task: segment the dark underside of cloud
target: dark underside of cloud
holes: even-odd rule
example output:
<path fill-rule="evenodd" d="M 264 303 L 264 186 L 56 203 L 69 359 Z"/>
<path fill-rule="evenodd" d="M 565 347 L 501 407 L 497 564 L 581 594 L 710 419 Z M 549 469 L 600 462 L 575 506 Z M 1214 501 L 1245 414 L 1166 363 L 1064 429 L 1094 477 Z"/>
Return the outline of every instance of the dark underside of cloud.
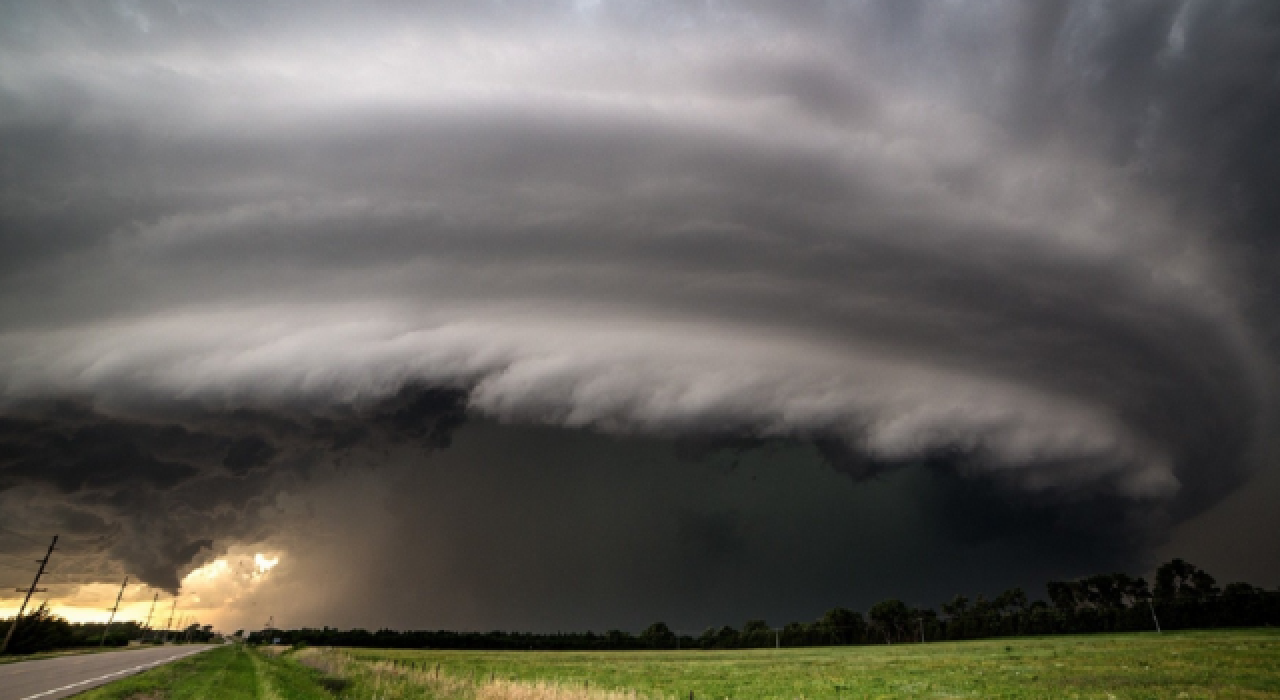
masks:
<path fill-rule="evenodd" d="M 377 623 L 472 626 L 640 625 L 650 613 L 699 624 L 756 613 L 806 616 L 819 606 L 896 594 L 930 598 L 1113 568 L 1141 569 L 1175 526 L 1196 521 L 1277 468 L 1274 442 L 1280 204 L 1280 7 L 1272 2 L 677 3 L 494 3 L 245 5 L 144 1 L 8 3 L 0 21 L 0 526 L 30 535 L 66 531 L 79 569 L 104 578 L 125 571 L 171 591 L 189 570 L 235 545 L 287 540 L 315 575 L 354 555 L 376 574 L 329 580 L 297 615 Z M 430 591 L 423 604 L 390 591 L 366 606 L 333 611 L 350 587 Z M 319 523 L 344 529 L 329 538 L 304 536 Z M 344 488 L 365 496 L 332 512 Z"/>
<path fill-rule="evenodd" d="M 72 402 L 24 406 L 0 428 L 6 479 L 0 487 L 9 527 L 64 533 L 59 570 L 113 575 L 124 569 L 152 586 L 176 590 L 181 574 L 232 543 L 273 541 L 297 561 L 292 583 L 310 589 L 304 596 L 284 585 L 252 600 L 293 621 L 322 619 L 331 624 L 535 629 L 637 627 L 659 617 L 693 630 L 752 614 L 802 620 L 827 607 L 901 594 L 922 603 L 962 590 L 985 590 L 1133 563 L 1151 541 L 1153 523 L 1132 521 L 1137 511 L 1129 500 L 1111 495 L 1083 496 L 1069 504 L 1056 497 L 1031 497 L 989 475 L 971 475 L 961 454 L 944 454 L 887 464 L 815 441 L 716 438 L 693 447 L 663 439 L 602 435 L 593 431 L 463 421 L 463 392 L 415 387 L 369 406 L 223 414 L 190 405 L 169 404 L 162 418 L 107 416 Z M 366 573 L 325 586 L 328 569 L 354 566 Z M 310 503 L 301 513 L 277 502 L 281 494 L 299 495 Z"/>

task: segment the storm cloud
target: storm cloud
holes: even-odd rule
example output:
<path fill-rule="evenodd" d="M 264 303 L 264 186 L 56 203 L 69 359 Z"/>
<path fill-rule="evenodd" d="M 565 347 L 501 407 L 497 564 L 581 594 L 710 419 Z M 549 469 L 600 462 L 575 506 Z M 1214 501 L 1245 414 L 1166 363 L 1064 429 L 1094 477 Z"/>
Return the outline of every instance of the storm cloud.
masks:
<path fill-rule="evenodd" d="M 165 589 L 210 556 L 288 531 L 280 494 L 323 493 L 350 478 L 405 480 L 437 514 L 470 482 L 408 470 L 407 463 L 476 462 L 453 446 L 455 432 L 482 434 L 502 446 L 478 472 L 526 486 L 607 494 L 634 480 L 669 483 L 619 511 L 661 509 L 671 530 L 609 535 L 582 556 L 603 562 L 582 590 L 614 589 L 639 576 L 602 550 L 649 551 L 662 572 L 703 567 L 691 580 L 777 561 L 755 524 L 768 517 L 741 503 L 712 507 L 699 471 L 775 456 L 779 485 L 792 465 L 825 463 L 850 492 L 848 520 L 812 518 L 793 530 L 791 545 L 819 557 L 819 540 L 857 541 L 861 489 L 894 489 L 895 502 L 938 500 L 926 522 L 959 538 L 928 552 L 1006 540 L 1016 531 L 1031 539 L 996 568 L 1018 582 L 1095 566 L 1142 567 L 1169 534 L 1275 470 L 1276 228 L 1280 223 L 1280 13 L 1271 2 L 497 3 L 10 3 L 0 14 L 0 479 L 7 528 L 53 503 L 89 514 L 113 543 L 99 558 Z M 405 572 L 445 591 L 472 590 L 475 614 L 450 623 L 553 625 L 559 602 L 543 616 L 493 604 L 517 594 L 485 587 L 496 574 L 464 556 L 449 577 Z M 439 552 L 506 551 L 501 525 L 457 531 L 401 502 L 396 513 L 437 535 Z M 546 434 L 593 447 L 564 470 L 517 467 Z M 558 571 L 567 553 L 526 532 L 527 571 Z M 498 499 L 471 504 L 491 524 L 521 505 Z M 568 501 L 577 522 L 609 521 L 585 501 Z M 819 585 L 787 612 L 836 595 Z M 893 582 L 925 577 L 923 565 L 885 574 Z M 820 476 L 794 465 L 797 494 Z M 639 443 L 655 451 L 649 463 L 626 456 Z M 766 600 L 764 580 L 740 605 Z M 1027 560 L 1037 544 L 1059 559 Z M 700 594 L 667 588 L 668 602 Z M 605 602 L 583 624 L 609 617 Z"/>

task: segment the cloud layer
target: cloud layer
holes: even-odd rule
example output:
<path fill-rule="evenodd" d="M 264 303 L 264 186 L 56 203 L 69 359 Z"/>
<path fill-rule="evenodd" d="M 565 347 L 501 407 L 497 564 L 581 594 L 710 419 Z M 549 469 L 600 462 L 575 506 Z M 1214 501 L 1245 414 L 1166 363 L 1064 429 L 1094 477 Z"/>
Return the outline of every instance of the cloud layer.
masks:
<path fill-rule="evenodd" d="M 0 22 L 0 402 L 5 415 L 4 493 L 46 489 L 64 499 L 95 497 L 94 518 L 158 533 L 137 550 L 115 555 L 154 584 L 172 587 L 205 550 L 251 537 L 247 505 L 349 448 L 370 452 L 411 440 L 439 449 L 453 424 L 418 435 L 377 418 L 422 394 L 428 411 L 467 412 L 490 420 L 676 439 L 813 442 L 830 464 L 860 480 L 906 464 L 930 463 L 1047 508 L 1119 510 L 1138 541 L 1160 541 L 1167 526 L 1210 508 L 1269 463 L 1265 427 L 1274 417 L 1276 208 L 1280 99 L 1271 68 L 1280 54 L 1280 15 L 1267 3 L 899 3 L 603 3 L 377 5 L 309 4 L 306 9 L 156 2 L 11 4 Z M 115 484 L 142 482 L 155 501 L 128 501 Z M 177 495 L 198 484 L 204 507 Z"/>

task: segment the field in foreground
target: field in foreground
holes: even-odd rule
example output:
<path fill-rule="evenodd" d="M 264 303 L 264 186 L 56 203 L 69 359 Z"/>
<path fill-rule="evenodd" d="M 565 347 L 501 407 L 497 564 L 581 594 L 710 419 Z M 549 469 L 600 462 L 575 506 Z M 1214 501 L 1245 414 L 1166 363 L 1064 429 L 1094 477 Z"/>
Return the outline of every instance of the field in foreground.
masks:
<path fill-rule="evenodd" d="M 210 698 L 285 700 L 295 698 L 518 700 L 623 700 L 688 698 L 749 700 L 771 698 L 1280 698 L 1280 630 L 1257 629 L 1146 634 L 1025 638 L 917 645 L 726 651 L 642 652 L 483 652 L 357 649 L 307 649 L 291 652 L 224 647 L 76 697 L 95 700 Z"/>
<path fill-rule="evenodd" d="M 79 700 L 330 700 L 333 696 L 325 691 L 317 682 L 319 674 L 290 661 L 274 658 L 237 645 L 227 645 L 73 696 Z"/>
<path fill-rule="evenodd" d="M 1280 630 L 1258 629 L 1139 634 L 1021 638 L 915 645 L 726 651 L 646 652 L 500 652 L 345 650 L 358 661 L 390 661 L 426 670 L 429 677 L 439 663 L 442 676 L 465 680 L 516 679 L 523 683 L 550 682 L 565 688 L 636 691 L 647 697 L 712 698 L 894 698 L 898 697 L 1047 698 L 1280 698 Z M 387 697 L 434 697 L 408 692 Z"/>

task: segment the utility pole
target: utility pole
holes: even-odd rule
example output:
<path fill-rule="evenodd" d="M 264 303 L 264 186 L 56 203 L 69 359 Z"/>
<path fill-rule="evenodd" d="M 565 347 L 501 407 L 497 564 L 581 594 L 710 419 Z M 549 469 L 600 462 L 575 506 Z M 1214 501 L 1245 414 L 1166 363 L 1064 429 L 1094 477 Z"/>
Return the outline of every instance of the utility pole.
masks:
<path fill-rule="evenodd" d="M 1163 634 L 1155 611 L 1150 598 L 1147 599 L 1150 612 L 1155 623 L 1156 629 L 1158 634 Z"/>
<path fill-rule="evenodd" d="M 158 598 L 158 592 L 154 594 L 152 606 L 151 604 L 148 615 L 143 627 L 143 636 L 145 640 L 146 633 L 150 630 L 150 622 L 152 618 Z"/>
<path fill-rule="evenodd" d="M 119 592 L 114 607 L 111 609 L 109 618 L 105 626 L 100 642 L 100 648 L 104 645 L 107 634 L 117 612 L 124 592 L 128 582 L 128 576 L 126 575 Z"/>
<path fill-rule="evenodd" d="M 32 595 L 37 592 L 43 592 L 48 589 L 38 589 L 37 587 L 58 540 L 58 535 L 54 535 L 45 557 L 39 561 L 40 565 L 31 585 L 25 592 L 25 597 L 16 615 L 10 625 L 3 642 L 0 646 L 0 654 L 5 652 L 21 619 L 27 605 Z M 22 589 L 14 589 L 18 592 L 23 592 Z"/>
<path fill-rule="evenodd" d="M 162 643 L 167 643 L 168 639 L 168 635 L 171 627 L 174 614 L 176 607 L 177 597 L 172 602 L 171 611 L 170 615 L 166 623 L 164 635 Z"/>

